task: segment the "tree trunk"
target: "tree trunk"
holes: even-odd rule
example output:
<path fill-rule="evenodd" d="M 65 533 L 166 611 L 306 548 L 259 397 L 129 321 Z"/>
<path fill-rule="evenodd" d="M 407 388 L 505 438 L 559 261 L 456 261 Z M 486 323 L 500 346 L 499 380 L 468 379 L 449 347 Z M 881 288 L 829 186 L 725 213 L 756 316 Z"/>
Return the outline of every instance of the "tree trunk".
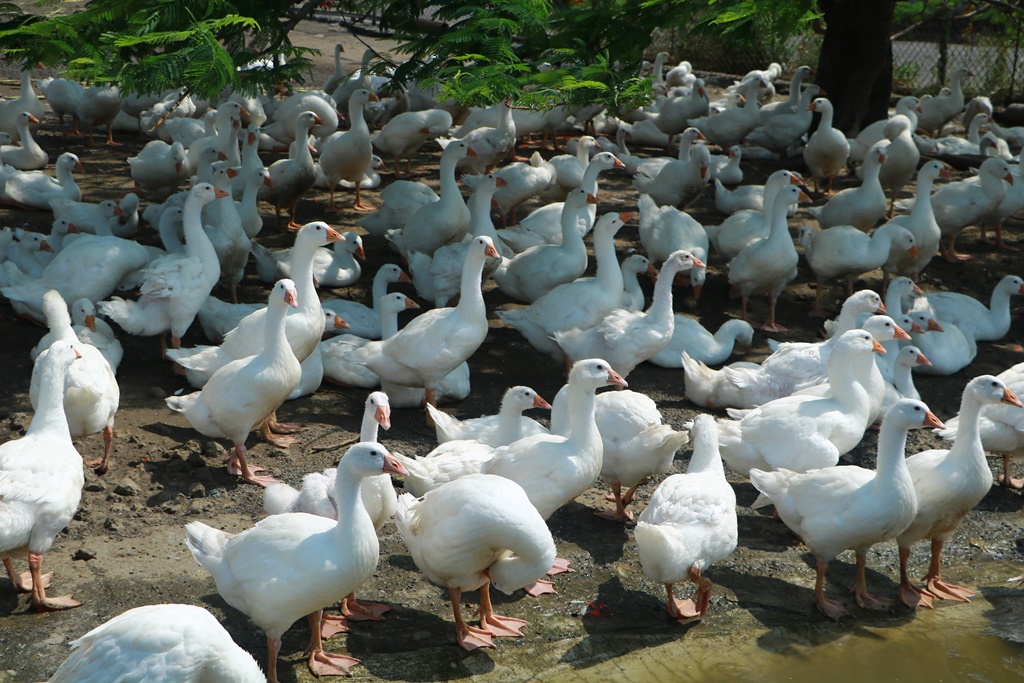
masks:
<path fill-rule="evenodd" d="M 892 81 L 892 50 L 890 38 L 895 0 L 818 0 L 818 4 L 823 13 L 826 27 L 819 60 L 816 81 L 826 92 L 835 109 L 834 126 L 852 137 L 866 125 L 887 117 Z"/>

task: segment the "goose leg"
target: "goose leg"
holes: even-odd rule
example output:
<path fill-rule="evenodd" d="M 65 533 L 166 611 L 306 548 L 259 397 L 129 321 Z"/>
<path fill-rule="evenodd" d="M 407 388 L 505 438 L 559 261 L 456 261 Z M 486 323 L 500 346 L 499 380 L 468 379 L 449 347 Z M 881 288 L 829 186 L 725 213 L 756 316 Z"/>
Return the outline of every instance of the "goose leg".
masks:
<path fill-rule="evenodd" d="M 617 483 L 612 486 L 612 493 L 609 498 L 615 503 L 616 507 L 615 511 L 596 511 L 594 514 L 599 517 L 617 522 L 624 523 L 633 519 L 633 514 L 626 510 L 626 503 L 621 493 L 621 485 Z M 609 499 L 608 495 L 605 499 Z"/>
<path fill-rule="evenodd" d="M 999 483 L 1005 487 L 1017 490 L 1024 488 L 1024 479 L 1013 478 L 1010 474 L 1011 458 L 1011 454 L 1003 454 L 1003 473 L 999 479 Z"/>
<path fill-rule="evenodd" d="M 341 604 L 341 611 L 344 616 L 353 621 L 361 621 L 370 620 L 379 621 L 383 619 L 383 614 L 391 610 L 392 606 L 381 603 L 357 601 L 352 593 L 345 597 Z"/>
<path fill-rule="evenodd" d="M 234 454 L 228 458 L 226 466 L 228 473 L 234 475 L 239 476 L 246 482 L 265 487 L 275 483 L 280 483 L 271 476 L 258 476 L 254 473 L 260 471 L 265 471 L 265 468 L 247 463 L 246 456 L 246 450 L 244 444 L 235 444 Z"/>
<path fill-rule="evenodd" d="M 268 683 L 280 683 L 277 674 L 277 661 L 282 642 L 280 639 L 273 639 L 268 636 L 267 641 L 268 658 L 267 663 L 267 679 Z"/>
<path fill-rule="evenodd" d="M 768 321 L 761 326 L 761 329 L 768 332 L 789 332 L 788 328 L 778 324 L 775 321 L 775 314 L 778 297 L 778 293 L 774 292 L 770 296 L 770 309 Z"/>
<path fill-rule="evenodd" d="M 306 651 L 309 655 L 308 666 L 310 670 L 315 676 L 334 675 L 349 676 L 352 665 L 360 664 L 360 660 L 343 655 L 324 652 L 320 632 L 321 610 L 307 615 L 307 620 L 311 631 L 310 643 Z"/>
<path fill-rule="evenodd" d="M 680 600 L 674 597 L 673 593 L 672 584 L 665 583 L 667 598 L 667 611 L 670 617 L 677 619 L 684 619 L 699 616 L 695 604 L 692 599 Z"/>
<path fill-rule="evenodd" d="M 307 429 L 299 423 L 281 423 L 277 421 L 276 410 L 270 414 L 270 416 L 268 420 L 270 429 L 277 434 L 288 434 L 301 433 Z"/>
<path fill-rule="evenodd" d="M 356 184 L 356 201 L 353 207 L 356 211 L 363 212 L 375 211 L 376 207 L 372 205 L 363 203 L 361 197 L 361 188 L 358 181 Z"/>
<path fill-rule="evenodd" d="M 828 317 L 828 313 L 822 308 L 820 302 L 822 294 L 825 288 L 824 282 L 822 280 L 818 280 L 816 285 L 814 305 L 808 314 L 809 317 Z"/>
<path fill-rule="evenodd" d="M 873 595 L 868 592 L 866 584 L 866 555 L 859 551 L 856 552 L 857 574 L 856 583 L 853 590 L 857 604 L 862 608 L 878 611 L 886 611 L 890 609 L 893 604 L 891 600 Z"/>
<path fill-rule="evenodd" d="M 537 597 L 544 594 L 557 594 L 557 591 L 553 587 L 553 583 L 549 581 L 539 579 L 523 587 L 527 594 L 533 597 Z"/>
<path fill-rule="evenodd" d="M 33 592 L 33 582 L 31 572 L 25 572 L 18 574 L 15 572 L 11 558 L 3 558 L 3 563 L 12 584 L 16 591 L 20 593 L 29 593 Z M 52 572 L 41 576 L 44 588 L 49 587 L 53 575 Z"/>
<path fill-rule="evenodd" d="M 824 581 L 827 563 L 818 560 L 816 568 L 816 582 L 814 591 L 815 595 L 814 601 L 816 606 L 821 613 L 828 618 L 838 621 L 845 616 L 849 616 L 849 613 L 839 601 L 830 600 L 824 597 Z"/>
<path fill-rule="evenodd" d="M 264 441 L 281 448 L 287 448 L 296 441 L 295 437 L 276 434 L 272 431 L 269 418 L 261 424 L 261 435 Z"/>
<path fill-rule="evenodd" d="M 71 595 L 47 598 L 45 591 L 46 583 L 41 572 L 42 554 L 29 552 L 29 565 L 32 584 L 32 602 L 35 612 L 59 611 L 71 609 L 81 606 L 81 602 L 74 600 Z"/>
<path fill-rule="evenodd" d="M 494 614 L 489 592 L 490 584 L 489 581 L 480 587 L 480 607 L 477 615 L 480 623 L 480 628 L 486 631 L 493 637 L 524 637 L 520 629 L 529 623 L 521 619 Z"/>
<path fill-rule="evenodd" d="M 962 587 L 942 581 L 940 574 L 941 558 L 944 540 L 934 537 L 931 542 L 931 560 L 929 570 L 924 579 L 926 583 L 926 591 L 931 595 L 940 599 L 945 599 L 968 602 L 970 597 L 974 595 L 974 592 Z"/>
<path fill-rule="evenodd" d="M 1002 222 L 1000 221 L 995 225 L 996 237 L 995 244 L 998 248 L 1013 252 L 1018 252 L 1021 250 L 1016 247 L 1012 247 L 1005 243 L 1002 236 Z"/>
<path fill-rule="evenodd" d="M 461 608 L 461 591 L 456 588 L 449 588 L 448 591 L 450 600 L 452 604 L 458 642 L 461 647 L 468 651 L 483 647 L 495 648 L 490 632 L 486 630 L 469 626 L 463 618 Z"/>
<path fill-rule="evenodd" d="M 570 561 L 566 559 L 556 557 L 552 567 L 547 571 L 547 575 L 556 575 L 562 573 L 573 572 L 573 570 L 569 567 Z"/>
<path fill-rule="evenodd" d="M 108 426 L 103 429 L 103 438 L 105 447 L 104 456 L 99 459 L 90 460 L 84 463 L 88 466 L 94 468 L 97 474 L 103 474 L 107 472 L 111 453 L 114 434 L 112 426 Z"/>
<path fill-rule="evenodd" d="M 114 141 L 112 133 L 113 129 L 112 128 L 112 122 L 107 124 L 108 135 L 106 144 L 109 146 L 123 146 L 123 143 L 119 143 Z"/>
<path fill-rule="evenodd" d="M 900 585 L 898 594 L 900 602 L 908 607 L 915 608 L 919 606 L 932 608 L 932 596 L 928 593 L 920 589 L 913 585 L 909 578 L 908 568 L 908 563 L 912 548 L 900 546 L 899 550 L 900 572 Z"/>
<path fill-rule="evenodd" d="M 955 249 L 955 239 L 959 233 L 954 233 L 948 237 L 948 244 L 941 243 L 942 247 L 941 251 L 943 257 L 947 262 L 954 263 L 965 261 L 972 260 L 972 256 L 957 253 Z"/>

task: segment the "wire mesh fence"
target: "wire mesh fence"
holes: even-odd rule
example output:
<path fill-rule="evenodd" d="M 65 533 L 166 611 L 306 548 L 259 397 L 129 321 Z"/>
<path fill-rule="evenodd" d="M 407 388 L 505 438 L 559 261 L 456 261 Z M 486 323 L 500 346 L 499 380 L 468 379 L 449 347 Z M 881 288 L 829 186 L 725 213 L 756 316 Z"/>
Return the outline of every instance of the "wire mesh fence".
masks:
<path fill-rule="evenodd" d="M 896 95 L 934 93 L 948 83 L 953 70 L 965 67 L 973 74 L 962 83 L 967 95 L 986 94 L 999 104 L 1024 101 L 1024 6 L 981 3 L 977 5 L 949 5 L 921 3 L 921 12 L 910 11 L 897 18 L 892 36 L 894 81 L 893 90 Z M 753 44 L 724 37 L 709 37 L 678 28 L 660 30 L 653 38 L 649 58 L 660 51 L 666 51 L 678 60 L 688 59 L 697 70 L 739 75 L 774 61 L 785 65 L 784 79 L 801 64 L 816 65 L 822 37 L 812 32 L 796 36 L 773 38 L 767 35 L 763 42 Z"/>

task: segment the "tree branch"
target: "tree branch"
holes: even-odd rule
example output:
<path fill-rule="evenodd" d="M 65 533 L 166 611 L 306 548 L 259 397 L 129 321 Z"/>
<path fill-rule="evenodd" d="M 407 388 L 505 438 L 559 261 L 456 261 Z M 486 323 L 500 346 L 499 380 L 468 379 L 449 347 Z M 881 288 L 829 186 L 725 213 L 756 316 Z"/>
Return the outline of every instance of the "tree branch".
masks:
<path fill-rule="evenodd" d="M 322 0 L 306 0 L 299 10 L 294 12 L 290 13 L 290 18 L 282 24 L 282 28 L 286 34 L 295 28 L 297 24 L 311 15 L 317 6 L 321 4 Z"/>

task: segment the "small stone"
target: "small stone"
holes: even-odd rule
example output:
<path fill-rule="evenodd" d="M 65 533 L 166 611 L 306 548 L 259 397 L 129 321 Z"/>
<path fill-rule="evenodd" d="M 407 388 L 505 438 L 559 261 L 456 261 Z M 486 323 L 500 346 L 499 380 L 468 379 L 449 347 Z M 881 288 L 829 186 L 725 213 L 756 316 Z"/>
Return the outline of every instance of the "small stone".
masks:
<path fill-rule="evenodd" d="M 227 451 L 222 445 L 214 441 L 205 441 L 202 447 L 204 455 L 208 457 L 224 457 Z"/>
<path fill-rule="evenodd" d="M 107 490 L 106 484 L 101 480 L 98 480 L 90 482 L 84 486 L 84 491 L 95 492 L 102 492 Z"/>
<path fill-rule="evenodd" d="M 114 489 L 115 494 L 125 497 L 129 497 L 137 495 L 139 492 L 139 487 L 134 481 L 127 477 L 125 477 Z"/>
<path fill-rule="evenodd" d="M 108 530 L 116 532 L 121 530 L 121 525 L 118 520 L 111 518 L 107 518 L 104 522 L 103 527 Z"/>
<path fill-rule="evenodd" d="M 224 493 L 224 489 L 219 487 L 217 488 L 212 489 L 208 492 L 208 496 L 216 496 L 220 495 Z"/>
<path fill-rule="evenodd" d="M 202 498 L 206 496 L 206 491 L 205 487 L 202 483 L 198 482 L 193 482 L 189 488 L 189 496 L 192 498 Z"/>
<path fill-rule="evenodd" d="M 161 387 L 157 386 L 153 386 L 147 390 L 147 394 L 151 397 L 157 399 L 165 399 L 168 395 L 166 391 Z"/>
<path fill-rule="evenodd" d="M 12 418 L 9 424 L 9 429 L 12 431 L 21 431 L 24 427 L 22 422 L 16 418 Z"/>
<path fill-rule="evenodd" d="M 83 560 L 84 561 L 88 561 L 96 557 L 96 553 L 89 550 L 84 549 L 80 549 L 75 552 L 72 558 L 73 561 Z"/>
<path fill-rule="evenodd" d="M 275 448 L 268 451 L 268 456 L 274 458 L 289 458 L 289 453 L 285 450 L 279 448 Z"/>

